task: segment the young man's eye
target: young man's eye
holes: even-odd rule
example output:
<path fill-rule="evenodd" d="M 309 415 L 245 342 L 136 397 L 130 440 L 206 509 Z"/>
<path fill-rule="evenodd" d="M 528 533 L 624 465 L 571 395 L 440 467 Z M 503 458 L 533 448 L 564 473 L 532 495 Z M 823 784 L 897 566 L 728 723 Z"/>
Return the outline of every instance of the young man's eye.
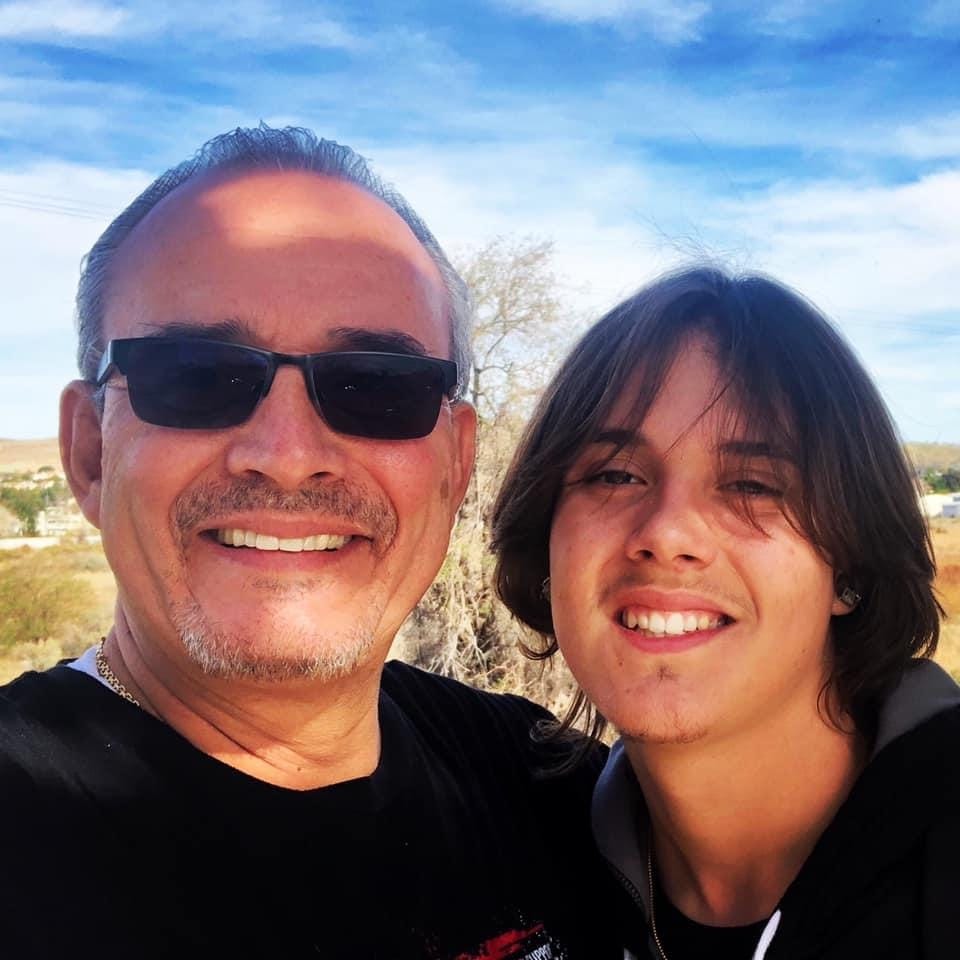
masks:
<path fill-rule="evenodd" d="M 623 470 L 607 469 L 595 473 L 588 478 L 589 482 L 607 485 L 627 485 L 643 483 L 643 479 L 636 474 Z"/>
<path fill-rule="evenodd" d="M 784 495 L 782 490 L 763 481 L 752 479 L 741 479 L 726 484 L 725 489 L 739 496 L 780 498 Z"/>

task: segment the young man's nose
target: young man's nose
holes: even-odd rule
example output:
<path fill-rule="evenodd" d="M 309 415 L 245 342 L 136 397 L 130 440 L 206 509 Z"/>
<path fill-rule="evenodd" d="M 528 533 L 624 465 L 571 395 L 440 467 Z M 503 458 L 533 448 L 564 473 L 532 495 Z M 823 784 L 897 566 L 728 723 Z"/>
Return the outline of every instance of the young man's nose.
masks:
<path fill-rule="evenodd" d="M 708 506 L 692 487 L 681 483 L 668 483 L 655 490 L 639 504 L 635 517 L 635 525 L 628 538 L 627 549 L 631 559 L 654 562 L 679 570 L 708 566 L 716 555 L 716 536 L 708 517 Z"/>

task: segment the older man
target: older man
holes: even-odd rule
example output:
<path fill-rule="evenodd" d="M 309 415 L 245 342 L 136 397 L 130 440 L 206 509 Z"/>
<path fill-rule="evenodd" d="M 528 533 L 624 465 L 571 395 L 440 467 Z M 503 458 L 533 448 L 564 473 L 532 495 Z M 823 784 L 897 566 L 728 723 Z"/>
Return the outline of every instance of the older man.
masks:
<path fill-rule="evenodd" d="M 592 861 L 584 831 L 554 859 L 548 844 L 562 823 L 577 834 L 591 774 L 542 779 L 543 756 L 528 735 L 541 713 L 518 698 L 495 698 L 384 660 L 395 633 L 438 571 L 473 462 L 475 412 L 458 398 L 468 350 L 463 286 L 425 225 L 351 150 L 301 131 L 262 128 L 225 134 L 150 186 L 105 232 L 85 261 L 78 299 L 81 379 L 62 395 L 61 449 L 70 485 L 86 517 L 99 528 L 119 588 L 115 623 L 107 638 L 74 663 L 19 678 L 0 697 L 0 772 L 8 831 L 2 847 L 5 956 L 505 958 L 602 957 L 604 948 L 589 927 Z"/>

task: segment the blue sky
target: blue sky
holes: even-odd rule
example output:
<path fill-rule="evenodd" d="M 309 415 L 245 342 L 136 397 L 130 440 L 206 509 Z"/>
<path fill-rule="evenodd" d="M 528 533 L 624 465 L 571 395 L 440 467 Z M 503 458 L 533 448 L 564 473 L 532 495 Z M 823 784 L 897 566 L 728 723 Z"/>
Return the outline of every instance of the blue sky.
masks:
<path fill-rule="evenodd" d="M 910 3 L 716 0 L 475 0 L 453 3 L 386 0 L 358 3 L 237 0 L 227 8 L 188 3 L 99 0 L 0 2 L 0 437 L 53 436 L 59 388 L 73 373 L 72 300 L 80 258 L 106 224 L 150 179 L 221 130 L 258 122 L 302 124 L 356 147 L 409 198 L 450 252 L 464 251 L 502 233 L 553 238 L 572 314 L 593 317 L 657 273 L 696 251 L 778 276 L 817 301 L 843 329 L 875 375 L 906 439 L 960 442 L 960 8 L 956 0 Z"/>

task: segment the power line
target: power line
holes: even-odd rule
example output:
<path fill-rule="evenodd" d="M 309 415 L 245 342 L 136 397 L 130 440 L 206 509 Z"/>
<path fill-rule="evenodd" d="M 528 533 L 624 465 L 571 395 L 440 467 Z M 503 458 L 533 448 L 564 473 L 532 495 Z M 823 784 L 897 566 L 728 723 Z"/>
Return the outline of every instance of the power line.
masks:
<path fill-rule="evenodd" d="M 100 221 L 111 218 L 112 212 L 106 205 L 86 203 L 63 197 L 0 190 L 0 206 L 53 214 L 74 218 Z"/>

